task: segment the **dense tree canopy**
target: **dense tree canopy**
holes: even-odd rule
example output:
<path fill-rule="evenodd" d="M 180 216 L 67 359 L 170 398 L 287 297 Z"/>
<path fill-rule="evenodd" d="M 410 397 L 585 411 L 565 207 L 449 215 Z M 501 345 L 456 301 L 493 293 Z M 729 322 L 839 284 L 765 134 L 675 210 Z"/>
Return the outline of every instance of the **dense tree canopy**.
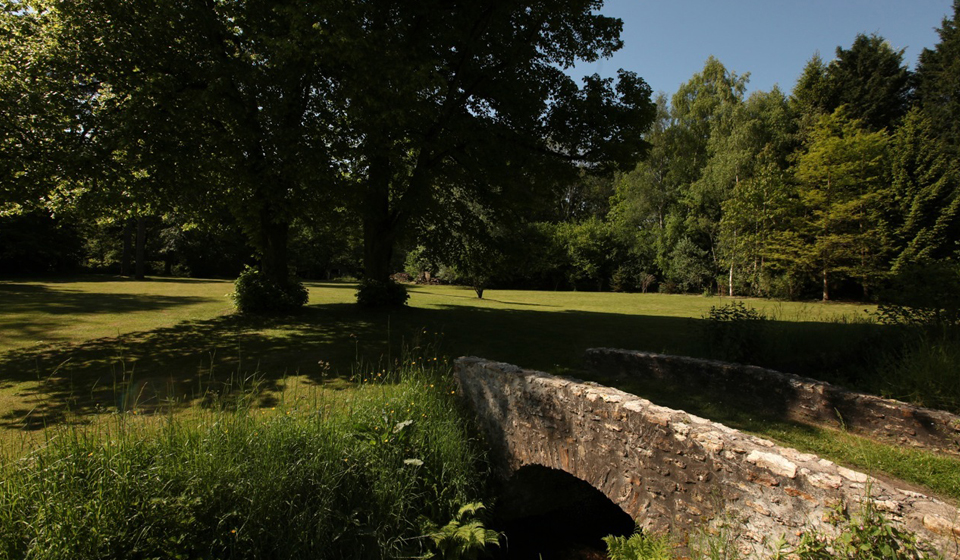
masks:
<path fill-rule="evenodd" d="M 917 270 L 948 269 L 960 250 L 960 158 L 957 1 L 939 29 L 940 43 L 922 53 L 914 76 L 898 51 L 878 35 L 857 35 L 829 61 L 814 54 L 791 91 L 747 92 L 748 77 L 712 58 L 673 95 L 661 94 L 651 103 L 649 87 L 634 73 L 621 71 L 616 79 L 572 79 L 566 72 L 576 61 L 596 61 L 620 48 L 621 22 L 602 15 L 600 0 L 545 2 L 348 0 L 187 2 L 183 0 L 0 0 L 0 106 L 0 229 L 19 246 L 0 254 L 0 266 L 34 261 L 20 257 L 55 237 L 70 251 L 47 255 L 37 269 L 125 262 L 135 244 L 153 270 L 235 274 L 256 254 L 261 271 L 281 286 L 293 271 L 312 276 L 358 275 L 399 295 L 386 281 L 406 261 L 409 271 L 485 287 L 503 285 L 544 288 L 706 291 L 783 297 L 876 298 Z"/>
<path fill-rule="evenodd" d="M 594 61 L 620 48 L 621 21 L 598 14 L 602 1 L 584 0 L 522 4 L 492 1 L 399 3 L 391 0 L 284 2 L 185 2 L 177 0 L 138 2 L 37 0 L 29 3 L 5 2 L 5 40 L 18 47 L 4 57 L 5 105 L 22 104 L 17 123 L 42 118 L 54 121 L 35 140 L 10 134 L 3 140 L 12 165 L 27 165 L 29 151 L 47 145 L 80 161 L 81 153 L 101 171 L 86 174 L 79 166 L 64 179 L 105 207 L 173 208 L 189 211 L 226 201 L 261 255 L 261 269 L 276 282 L 286 282 L 290 224 L 319 207 L 340 205 L 355 210 L 364 223 L 364 272 L 369 279 L 386 281 L 395 244 L 409 228 L 453 205 L 484 208 L 507 195 L 528 196 L 539 188 L 559 188 L 560 180 L 634 165 L 647 145 L 641 136 L 654 116 L 649 87 L 633 73 L 621 72 L 617 81 L 588 76 L 579 86 L 562 71 L 580 60 Z M 12 170 L 7 175 L 33 176 L 34 194 L 5 180 L 8 201 L 26 202 L 51 193 L 53 169 L 43 175 Z M 32 95 L 51 95 L 64 100 L 63 108 L 22 101 Z M 68 148 L 64 130 L 79 136 L 85 152 Z"/>
<path fill-rule="evenodd" d="M 394 247 L 410 226 L 424 228 L 450 222 L 437 215 L 456 212 L 455 207 L 486 207 L 574 180 L 582 170 L 600 172 L 635 164 L 646 145 L 641 136 L 654 116 L 649 87 L 637 75 L 622 71 L 616 83 L 595 76 L 586 78 L 580 87 L 562 71 L 578 60 L 593 61 L 619 48 L 620 21 L 594 13 L 602 2 L 580 0 L 529 5 L 497 2 L 422 2 L 413 7 L 386 9 L 390 2 L 359 3 L 361 11 L 334 26 L 352 48 L 353 70 L 342 78 L 348 94 L 347 122 L 359 141 L 353 172 L 361 184 L 365 275 L 376 282 L 386 280 Z M 468 219 L 472 212 L 458 214 Z"/>

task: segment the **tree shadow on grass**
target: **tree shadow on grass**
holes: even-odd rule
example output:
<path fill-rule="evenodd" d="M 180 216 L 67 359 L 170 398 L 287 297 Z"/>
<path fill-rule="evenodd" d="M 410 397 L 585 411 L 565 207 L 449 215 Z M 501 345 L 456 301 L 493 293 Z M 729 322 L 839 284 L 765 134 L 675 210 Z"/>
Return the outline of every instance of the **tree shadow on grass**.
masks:
<path fill-rule="evenodd" d="M 102 313 L 115 314 L 138 312 L 156 312 L 175 307 L 190 305 L 211 301 L 211 298 L 196 296 L 176 296 L 90 292 L 65 289 L 51 289 L 44 285 L 0 282 L 0 332 L 10 340 L 30 341 L 51 338 L 51 330 L 62 325 L 62 316 L 93 315 Z"/>
<path fill-rule="evenodd" d="M 53 345 L 0 353 L 0 390 L 19 391 L 14 408 L 0 413 L 0 426 L 29 430 L 61 422 L 66 418 L 114 410 L 167 410 L 210 403 L 210 395 L 220 395 L 256 385 L 265 394 L 281 389 L 287 376 L 299 375 L 316 384 L 333 377 L 348 378 L 361 361 L 369 367 L 388 367 L 401 358 L 404 348 L 414 353 L 431 350 L 438 344 L 440 353 L 447 356 L 474 355 L 555 373 L 588 376 L 581 363 L 586 348 L 602 346 L 706 357 L 700 319 L 574 311 L 549 311 L 534 309 L 496 309 L 453 305 L 436 308 L 403 308 L 389 311 L 363 309 L 353 304 L 310 305 L 299 314 L 283 318 L 253 319 L 235 315 L 181 323 L 175 326 L 71 345 Z M 851 348 L 871 334 L 863 325 L 808 323 L 782 323 L 783 336 L 794 342 L 793 356 L 803 355 L 806 351 Z M 319 361 L 332 365 L 327 372 Z"/>
<path fill-rule="evenodd" d="M 195 284 L 207 284 L 214 282 L 232 283 L 234 279 L 226 278 L 196 278 L 149 276 L 142 280 L 124 276 L 105 274 L 71 274 L 67 275 L 47 276 L 0 276 L 0 285 L 9 282 L 28 282 L 48 284 L 103 283 L 154 283 L 152 282 Z"/>

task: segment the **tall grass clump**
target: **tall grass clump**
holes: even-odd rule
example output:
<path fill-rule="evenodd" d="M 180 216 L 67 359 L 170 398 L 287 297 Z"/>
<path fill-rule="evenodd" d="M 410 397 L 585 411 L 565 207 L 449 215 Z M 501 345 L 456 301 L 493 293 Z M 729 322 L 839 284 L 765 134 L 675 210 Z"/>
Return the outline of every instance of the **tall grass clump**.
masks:
<path fill-rule="evenodd" d="M 924 329 L 911 333 L 900 347 L 885 353 L 878 369 L 878 391 L 886 396 L 928 407 L 960 413 L 960 331 L 951 329 L 938 332 Z"/>
<path fill-rule="evenodd" d="M 960 412 L 960 264 L 950 260 L 939 262 L 917 263 L 904 267 L 897 276 L 893 291 L 887 297 L 889 302 L 879 306 L 876 314 L 878 322 L 885 325 L 898 335 L 900 342 L 881 355 L 876 370 L 877 389 L 885 395 L 924 406 Z"/>
<path fill-rule="evenodd" d="M 919 405 L 960 413 L 960 317 L 955 310 L 915 308 L 892 305 L 879 307 L 877 320 L 898 332 L 900 343 L 881 354 L 876 370 L 877 374 L 875 381 L 877 391 L 887 396 Z"/>
<path fill-rule="evenodd" d="M 352 390 L 318 390 L 268 409 L 239 406 L 200 413 L 199 418 L 140 421 L 118 414 L 114 428 L 95 433 L 63 428 L 41 449 L 21 459 L 5 462 L 0 480 L 0 559 L 186 558 L 391 558 L 427 555 L 435 545 L 428 530 L 455 518 L 461 506 L 476 501 L 483 483 L 482 462 L 452 394 L 448 372 L 438 367 L 403 371 L 397 383 L 365 383 Z"/>

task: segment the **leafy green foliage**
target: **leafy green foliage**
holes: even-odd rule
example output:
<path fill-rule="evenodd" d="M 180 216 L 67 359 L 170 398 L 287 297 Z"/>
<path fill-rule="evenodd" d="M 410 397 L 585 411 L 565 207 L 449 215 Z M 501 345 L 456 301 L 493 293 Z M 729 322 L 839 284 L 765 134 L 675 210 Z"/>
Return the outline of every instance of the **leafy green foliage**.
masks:
<path fill-rule="evenodd" d="M 710 288 L 713 275 L 713 269 L 711 265 L 708 252 L 695 244 L 689 237 L 684 236 L 674 247 L 670 254 L 669 266 L 667 276 L 682 292 L 696 292 Z"/>
<path fill-rule="evenodd" d="M 366 307 L 393 307 L 405 305 L 409 297 L 405 287 L 398 283 L 390 279 L 386 281 L 381 281 L 365 278 L 358 284 L 356 296 L 357 303 Z"/>
<path fill-rule="evenodd" d="M 948 329 L 960 327 L 960 264 L 950 259 L 939 261 L 929 261 L 907 265 L 900 268 L 884 294 L 885 303 L 880 305 L 876 315 L 879 322 L 885 324 L 924 327 L 944 328 Z"/>
<path fill-rule="evenodd" d="M 240 275 L 235 283 L 235 290 L 231 297 L 234 301 L 238 311 L 244 314 L 280 314 L 293 312 L 304 306 L 308 300 L 308 293 L 303 283 L 296 279 L 291 277 L 284 283 L 280 284 L 267 277 L 263 272 L 248 266 Z"/>
<path fill-rule="evenodd" d="M 607 547 L 607 554 L 610 560 L 669 560 L 673 558 L 669 538 L 665 535 L 657 535 L 651 536 L 639 531 L 628 537 L 612 535 L 602 538 Z"/>
<path fill-rule="evenodd" d="M 598 14 L 599 3 L 585 0 L 554 4 L 532 11 L 519 4 L 502 4 L 491 0 L 461 4 L 454 9 L 434 0 L 398 9 L 390 2 L 358 3 L 352 13 L 338 16 L 338 33 L 350 37 L 350 67 L 364 69 L 341 80 L 348 102 L 348 121 L 360 140 L 356 155 L 363 178 L 361 213 L 365 223 L 365 277 L 384 282 L 395 242 L 418 229 L 436 228 L 461 233 L 477 218 L 507 224 L 517 208 L 533 208 L 537 196 L 559 183 L 579 176 L 583 168 L 602 173 L 635 165 L 647 146 L 642 136 L 653 117 L 649 86 L 634 73 L 621 71 L 615 80 L 589 76 L 579 85 L 561 70 L 579 60 L 594 61 L 620 48 L 621 21 Z"/>
<path fill-rule="evenodd" d="M 741 300 L 719 306 L 711 306 L 708 314 L 704 316 L 704 327 L 712 354 L 727 361 L 749 363 L 757 361 L 764 341 L 766 316 L 754 308 L 748 308 Z"/>
<path fill-rule="evenodd" d="M 418 245 L 407 252 L 404 261 L 404 271 L 410 278 L 419 282 L 421 278 L 425 278 L 427 274 L 431 275 L 435 275 L 438 268 L 428 254 L 424 246 Z"/>
<path fill-rule="evenodd" d="M 863 503 L 858 513 L 848 518 L 842 511 L 836 511 L 830 520 L 832 524 L 838 527 L 840 534 L 836 537 L 828 537 L 816 532 L 804 532 L 799 543 L 794 547 L 780 546 L 774 557 L 778 559 L 793 558 L 800 560 L 832 560 L 836 559 L 859 560 L 867 560 L 896 559 L 900 560 L 938 558 L 936 553 L 919 542 L 914 534 L 896 527 L 868 498 Z"/>
<path fill-rule="evenodd" d="M 619 246 L 608 223 L 596 218 L 591 218 L 579 223 L 564 223 L 559 225 L 556 232 L 560 242 L 566 249 L 569 266 L 568 278 L 571 285 L 577 288 L 595 288 L 603 291 L 611 277 L 618 261 Z"/>
<path fill-rule="evenodd" d="M 464 505 L 460 508 L 454 518 L 441 528 L 433 527 L 429 529 L 428 537 L 433 543 L 440 557 L 445 560 L 475 560 L 485 553 L 490 546 L 499 546 L 501 535 L 496 531 L 486 528 L 479 515 L 485 507 L 481 502 L 475 502 Z M 432 558 L 432 553 L 423 558 Z"/>

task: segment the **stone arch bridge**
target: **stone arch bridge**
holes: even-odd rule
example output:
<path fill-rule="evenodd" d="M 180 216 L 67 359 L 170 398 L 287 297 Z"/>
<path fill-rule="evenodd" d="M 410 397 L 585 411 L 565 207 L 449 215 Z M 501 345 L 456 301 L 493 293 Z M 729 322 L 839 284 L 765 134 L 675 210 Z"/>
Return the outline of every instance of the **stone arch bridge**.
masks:
<path fill-rule="evenodd" d="M 730 523 L 742 552 L 768 556 L 779 538 L 795 543 L 802 533 L 812 529 L 829 534 L 837 530 L 827 522 L 838 506 L 856 510 L 857 504 L 869 499 L 894 522 L 918 534 L 947 557 L 960 558 L 960 519 L 957 508 L 940 500 L 902 488 L 821 459 L 680 411 L 662 407 L 623 391 L 477 358 L 459 358 L 455 373 L 460 395 L 470 404 L 489 443 L 495 467 L 504 478 L 527 464 L 562 470 L 592 485 L 636 520 L 643 529 L 683 534 L 704 523 Z"/>

